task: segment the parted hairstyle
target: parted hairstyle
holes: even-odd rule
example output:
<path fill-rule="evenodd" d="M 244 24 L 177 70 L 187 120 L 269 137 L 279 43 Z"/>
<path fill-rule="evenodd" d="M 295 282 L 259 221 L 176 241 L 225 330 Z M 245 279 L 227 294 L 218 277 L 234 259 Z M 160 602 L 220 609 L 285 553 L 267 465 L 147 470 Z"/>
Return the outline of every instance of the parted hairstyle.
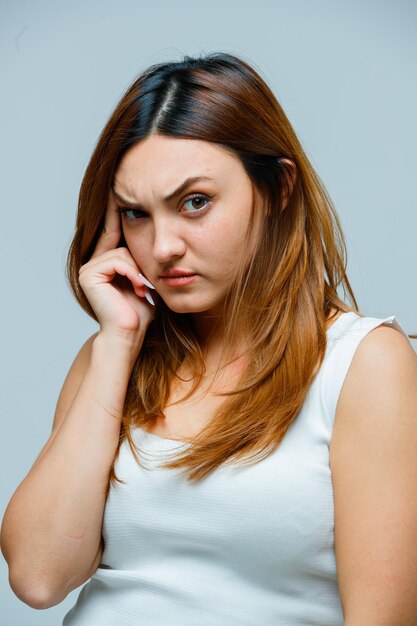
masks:
<path fill-rule="evenodd" d="M 129 148 L 153 134 L 212 142 L 228 150 L 239 158 L 251 182 L 253 197 L 248 237 L 256 210 L 255 194 L 262 198 L 265 210 L 263 226 L 257 245 L 249 261 L 243 254 L 234 280 L 226 296 L 221 322 L 224 332 L 224 361 L 232 354 L 238 338 L 244 336 L 249 358 L 236 388 L 226 394 L 218 411 L 200 433 L 185 440 L 191 445 L 162 467 L 181 470 L 190 481 L 202 479 L 222 464 L 256 462 L 268 456 L 277 448 L 302 407 L 307 393 L 324 358 L 327 342 L 326 329 L 331 310 L 360 312 L 346 273 L 347 253 L 340 222 L 325 187 L 309 161 L 285 113 L 267 84 L 249 63 L 231 54 L 217 52 L 196 57 L 184 56 L 182 61 L 154 64 L 144 71 L 125 92 L 101 134 L 91 157 L 81 184 L 75 233 L 67 257 L 67 273 L 72 290 L 81 307 L 97 321 L 95 314 L 80 286 L 79 269 L 90 259 L 103 228 L 107 201 L 119 163 Z M 109 485 L 116 479 L 115 464 L 122 441 L 126 438 L 137 462 L 142 465 L 131 430 L 138 426 L 146 429 L 159 417 L 163 418 L 172 382 L 181 364 L 191 367 L 195 384 L 185 399 L 197 388 L 205 371 L 201 347 L 191 324 L 190 315 L 174 312 L 158 297 L 154 318 L 147 330 L 142 348 L 132 370 L 124 405 L 119 444 L 111 469 Z M 350 307 L 338 296 L 337 288 L 341 286 L 352 302 Z M 294 179 L 284 158 L 296 165 Z M 289 201 L 283 211 L 284 191 Z M 126 245 L 122 235 L 120 246 Z"/>

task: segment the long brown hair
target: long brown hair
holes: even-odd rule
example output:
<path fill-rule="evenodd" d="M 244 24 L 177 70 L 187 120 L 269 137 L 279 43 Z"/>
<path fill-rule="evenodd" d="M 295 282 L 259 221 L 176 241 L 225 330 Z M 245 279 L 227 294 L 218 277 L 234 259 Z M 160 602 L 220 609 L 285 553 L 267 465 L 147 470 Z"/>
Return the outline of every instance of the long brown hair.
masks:
<path fill-rule="evenodd" d="M 103 226 L 107 200 L 120 160 L 130 147 L 153 133 L 174 137 L 197 139 L 218 144 L 239 158 L 252 183 L 253 199 L 251 225 L 257 208 L 255 198 L 260 196 L 266 209 L 262 234 L 248 265 L 243 255 L 233 284 L 227 294 L 223 319 L 225 361 L 243 332 L 249 358 L 238 387 L 228 393 L 216 414 L 199 434 L 186 440 L 193 445 L 162 467 L 183 470 L 189 480 L 200 480 L 222 464 L 252 458 L 256 462 L 268 456 L 277 448 L 302 406 L 310 386 L 324 358 L 327 343 L 326 331 L 330 312 L 355 310 L 360 316 L 356 300 L 346 274 L 346 245 L 338 217 L 322 182 L 310 163 L 285 113 L 264 80 L 247 62 L 230 54 L 213 53 L 198 57 L 185 56 L 182 61 L 155 64 L 144 71 L 126 91 L 102 132 L 84 175 L 80 191 L 76 230 L 67 258 L 67 271 L 71 287 L 80 305 L 92 318 L 97 319 L 79 284 L 79 268 L 90 259 Z M 198 387 L 204 373 L 202 352 L 188 315 L 174 312 L 159 297 L 154 319 L 148 328 L 142 348 L 131 374 L 126 396 L 117 457 L 121 443 L 126 437 L 137 462 L 141 464 L 130 428 L 150 426 L 158 417 L 163 418 L 173 380 L 180 365 L 186 363 L 194 374 L 195 384 L 185 399 Z M 336 292 L 340 285 L 351 300 L 354 307 L 348 307 Z M 292 161 L 296 170 L 295 181 L 291 176 L 286 159 Z M 109 482 L 117 479 L 113 463 Z M 283 211 L 284 191 L 289 199 Z"/>

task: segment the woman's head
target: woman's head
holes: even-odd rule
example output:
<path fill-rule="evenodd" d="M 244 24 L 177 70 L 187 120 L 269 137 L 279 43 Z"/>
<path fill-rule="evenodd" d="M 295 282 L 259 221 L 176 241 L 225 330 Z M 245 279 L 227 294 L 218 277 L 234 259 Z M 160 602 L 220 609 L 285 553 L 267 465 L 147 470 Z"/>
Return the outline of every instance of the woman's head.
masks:
<path fill-rule="evenodd" d="M 214 53 L 196 58 L 185 57 L 183 61 L 156 64 L 144 71 L 125 93 L 103 131 L 86 171 L 80 192 L 77 228 L 68 259 L 70 282 L 80 303 L 90 315 L 95 316 L 78 285 L 78 270 L 91 256 L 103 225 L 107 199 L 113 188 L 124 198 L 146 207 L 146 216 L 135 224 L 124 213 L 122 245 L 127 245 L 148 279 L 154 282 L 163 300 L 157 314 L 207 311 L 219 311 L 223 296 L 235 329 L 246 313 L 265 308 L 278 293 L 287 307 L 294 307 L 296 292 L 307 280 L 322 310 L 325 298 L 324 268 L 326 263 L 324 247 L 328 243 L 329 268 L 343 275 L 344 271 L 330 238 L 330 204 L 284 112 L 266 83 L 250 65 L 233 55 Z M 215 182 L 202 181 L 190 191 L 217 195 L 204 216 L 166 219 L 174 215 L 177 199 L 169 205 L 160 201 L 188 176 L 214 174 Z M 200 263 L 202 276 L 181 287 L 171 287 L 159 277 L 166 270 L 178 268 L 200 274 Z M 205 205 L 202 197 L 186 204 L 188 208 Z M 329 274 L 330 287 L 334 287 L 338 278 Z M 323 230 L 329 241 L 322 242 Z"/>
<path fill-rule="evenodd" d="M 190 316 L 209 311 L 222 322 L 223 360 L 234 354 L 242 338 L 248 359 L 240 383 L 195 443 L 190 455 L 167 467 L 189 467 L 191 478 L 201 478 L 229 456 L 259 450 L 259 444 L 279 442 L 300 408 L 316 370 L 325 354 L 327 319 L 332 309 L 349 310 L 336 291 L 340 284 L 358 309 L 346 273 L 346 248 L 338 217 L 320 180 L 306 156 L 282 108 L 262 77 L 246 62 L 231 54 L 214 53 L 196 58 L 185 57 L 182 61 L 156 64 L 145 70 L 126 91 L 100 136 L 81 185 L 76 232 L 70 248 L 67 265 L 71 286 L 82 308 L 96 318 L 78 282 L 79 267 L 90 259 L 102 230 L 109 196 L 114 193 L 123 212 L 127 200 L 145 213 L 124 213 L 121 245 L 127 245 L 138 266 L 160 292 L 154 318 L 147 331 L 126 395 L 124 430 L 131 444 L 130 424 L 145 425 L 164 414 L 172 380 L 184 360 L 193 370 L 197 387 L 204 367 L 201 343 Z M 174 287 L 160 277 L 173 268 L 198 274 L 188 285 Z M 170 201 L 163 200 L 188 177 L 205 176 L 215 180 L 200 180 Z"/>

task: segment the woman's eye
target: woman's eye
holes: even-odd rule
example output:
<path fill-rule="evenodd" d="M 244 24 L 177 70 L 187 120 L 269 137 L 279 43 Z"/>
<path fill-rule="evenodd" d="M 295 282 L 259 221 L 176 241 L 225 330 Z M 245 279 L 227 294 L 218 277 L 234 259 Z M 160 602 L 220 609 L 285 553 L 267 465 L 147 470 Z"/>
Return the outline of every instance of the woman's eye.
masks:
<path fill-rule="evenodd" d="M 184 201 L 183 206 L 190 205 L 185 213 L 189 213 L 193 214 L 203 212 L 207 207 L 211 199 L 212 198 L 204 194 L 194 194 Z M 128 221 L 134 221 L 147 216 L 147 213 L 141 210 L 137 209 L 133 209 L 120 207 L 119 210 L 120 214 Z"/>
<path fill-rule="evenodd" d="M 145 215 L 143 211 L 135 209 L 120 208 L 119 211 L 121 215 L 126 217 L 126 219 L 131 220 L 137 219 L 142 217 Z"/>
<path fill-rule="evenodd" d="M 203 194 L 194 194 L 187 199 L 184 203 L 184 206 L 191 202 L 192 209 L 188 212 L 195 213 L 205 210 L 211 198 Z"/>

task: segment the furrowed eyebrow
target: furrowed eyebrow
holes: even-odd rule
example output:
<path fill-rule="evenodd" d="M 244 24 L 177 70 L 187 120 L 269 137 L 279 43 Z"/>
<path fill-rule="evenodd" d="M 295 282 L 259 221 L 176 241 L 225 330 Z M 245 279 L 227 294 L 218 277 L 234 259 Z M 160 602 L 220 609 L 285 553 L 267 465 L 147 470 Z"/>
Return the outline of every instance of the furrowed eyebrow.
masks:
<path fill-rule="evenodd" d="M 185 180 L 173 191 L 164 197 L 162 198 L 165 203 L 169 202 L 178 196 L 190 186 L 196 182 L 205 181 L 212 181 L 215 179 L 205 176 L 195 176 L 193 177 L 189 177 Z M 125 206 L 131 208 L 145 210 L 145 207 L 138 203 L 133 203 L 123 198 L 120 194 L 115 191 L 113 186 L 113 193 L 116 199 Z"/>

